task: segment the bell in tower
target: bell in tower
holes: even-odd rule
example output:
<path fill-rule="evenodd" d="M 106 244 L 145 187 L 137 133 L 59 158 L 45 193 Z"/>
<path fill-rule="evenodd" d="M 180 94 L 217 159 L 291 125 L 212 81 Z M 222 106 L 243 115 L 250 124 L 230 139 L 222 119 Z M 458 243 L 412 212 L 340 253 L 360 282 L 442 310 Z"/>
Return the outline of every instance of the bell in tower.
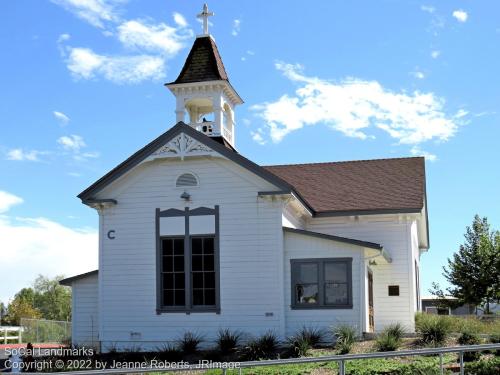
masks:
<path fill-rule="evenodd" d="M 202 133 L 227 143 L 234 148 L 235 144 L 235 133 L 234 106 L 244 103 L 230 83 L 217 47 L 213 38 L 208 32 L 208 17 L 214 15 L 205 4 L 202 12 L 197 16 L 203 20 L 203 34 L 198 35 L 179 75 L 176 80 L 166 85 L 176 97 L 176 122 L 183 121 Z"/>

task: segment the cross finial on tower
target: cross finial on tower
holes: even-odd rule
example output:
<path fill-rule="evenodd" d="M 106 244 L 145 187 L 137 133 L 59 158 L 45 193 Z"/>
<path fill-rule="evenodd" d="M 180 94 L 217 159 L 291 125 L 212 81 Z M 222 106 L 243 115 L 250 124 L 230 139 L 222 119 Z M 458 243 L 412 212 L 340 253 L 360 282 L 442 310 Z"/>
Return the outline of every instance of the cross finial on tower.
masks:
<path fill-rule="evenodd" d="M 213 16 L 214 16 L 214 13 L 208 11 L 208 5 L 205 3 L 203 7 L 203 9 L 201 13 L 197 15 L 197 17 L 202 19 L 203 21 L 203 34 L 205 35 L 209 35 L 208 30 L 208 17 Z"/>

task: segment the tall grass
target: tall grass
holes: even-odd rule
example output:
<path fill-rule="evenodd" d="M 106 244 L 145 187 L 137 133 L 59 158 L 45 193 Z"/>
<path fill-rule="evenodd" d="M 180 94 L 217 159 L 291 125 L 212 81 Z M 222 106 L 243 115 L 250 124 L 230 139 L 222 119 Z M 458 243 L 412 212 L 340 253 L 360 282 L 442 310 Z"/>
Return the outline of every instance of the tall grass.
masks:
<path fill-rule="evenodd" d="M 181 351 L 185 354 L 187 355 L 191 354 L 195 354 L 198 350 L 199 344 L 203 341 L 203 337 L 200 335 L 196 333 L 190 332 L 185 332 L 183 336 L 178 340 L 178 346 Z"/>
<path fill-rule="evenodd" d="M 444 344 L 446 340 L 449 336 L 452 331 L 452 325 L 450 320 L 445 316 L 426 314 L 420 314 L 416 320 L 415 325 L 416 330 L 420 337 L 423 343 L 436 347 Z"/>
<path fill-rule="evenodd" d="M 217 349 L 223 354 L 228 354 L 234 352 L 238 346 L 240 342 L 242 335 L 239 331 L 232 331 L 229 329 L 220 329 L 218 333 L 216 342 L 217 344 Z"/>
<path fill-rule="evenodd" d="M 449 316 L 439 315 L 440 319 L 445 320 L 448 322 L 451 332 L 455 333 L 459 333 L 466 329 L 469 331 L 479 334 L 491 334 L 493 333 L 500 334 L 500 319 L 484 319 L 479 316 Z M 429 316 L 437 316 L 432 314 L 420 313 L 416 313 L 415 318 L 416 326 L 422 320 L 428 319 Z"/>
<path fill-rule="evenodd" d="M 375 342 L 375 346 L 378 351 L 394 351 L 398 349 L 401 345 L 403 337 L 405 333 L 404 327 L 399 323 L 395 323 L 386 327 L 377 337 Z"/>
<path fill-rule="evenodd" d="M 242 350 L 242 357 L 246 360 L 252 360 L 271 359 L 276 358 L 278 351 L 279 341 L 277 335 L 273 331 L 269 331 L 258 338 L 251 339 Z"/>
<path fill-rule="evenodd" d="M 332 332 L 336 340 L 335 343 L 335 347 L 340 354 L 346 354 L 350 352 L 357 338 L 357 331 L 355 327 L 348 325 L 340 325 L 333 328 Z"/>

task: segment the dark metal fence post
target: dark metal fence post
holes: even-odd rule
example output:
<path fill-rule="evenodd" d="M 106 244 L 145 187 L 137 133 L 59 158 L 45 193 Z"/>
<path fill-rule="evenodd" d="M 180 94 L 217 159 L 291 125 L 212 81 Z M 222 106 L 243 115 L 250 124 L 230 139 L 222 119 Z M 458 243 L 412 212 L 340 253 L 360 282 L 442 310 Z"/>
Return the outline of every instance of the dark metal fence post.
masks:
<path fill-rule="evenodd" d="M 342 360 L 340 360 L 339 363 L 339 375 L 345 375 L 345 362 Z"/>
<path fill-rule="evenodd" d="M 464 358 L 463 360 L 464 352 L 462 351 L 460 351 L 460 375 L 464 375 Z"/>
<path fill-rule="evenodd" d="M 443 354 L 441 353 L 439 354 L 440 366 L 440 371 L 441 375 L 444 375 L 443 360 Z"/>

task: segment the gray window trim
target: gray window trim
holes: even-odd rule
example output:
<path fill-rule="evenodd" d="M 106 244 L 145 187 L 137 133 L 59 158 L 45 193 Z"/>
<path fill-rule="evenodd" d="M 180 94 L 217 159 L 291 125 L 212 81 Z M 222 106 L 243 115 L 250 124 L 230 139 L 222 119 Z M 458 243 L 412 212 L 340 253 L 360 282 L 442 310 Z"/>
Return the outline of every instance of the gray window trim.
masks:
<path fill-rule="evenodd" d="M 168 313 L 215 313 L 220 314 L 220 245 L 219 206 L 216 204 L 214 208 L 200 207 L 190 210 L 188 206 L 184 210 L 174 209 L 169 209 L 162 211 L 158 208 L 155 210 L 156 262 L 156 310 L 157 314 Z M 215 268 L 215 294 L 216 302 L 215 306 L 192 306 L 191 297 L 191 238 L 214 236 Z M 184 257 L 185 279 L 185 306 L 163 306 L 162 298 L 162 265 L 161 242 L 165 238 L 184 238 Z M 190 235 L 189 230 L 189 218 L 192 216 L 208 216 L 213 214 L 215 222 L 215 233 Z M 172 235 L 160 236 L 160 217 L 181 217 L 185 217 L 185 231 L 184 235 Z"/>
<path fill-rule="evenodd" d="M 291 309 L 353 309 L 352 281 L 352 258 L 298 258 L 290 260 L 291 274 Z M 325 290 L 324 286 L 325 282 L 324 275 L 324 268 L 326 263 L 343 263 L 347 264 L 348 303 L 347 305 L 331 304 L 325 304 Z M 319 300 L 317 304 L 300 304 L 295 302 L 295 286 L 298 280 L 297 269 L 298 265 L 305 263 L 316 263 L 318 266 L 318 290 Z"/>

